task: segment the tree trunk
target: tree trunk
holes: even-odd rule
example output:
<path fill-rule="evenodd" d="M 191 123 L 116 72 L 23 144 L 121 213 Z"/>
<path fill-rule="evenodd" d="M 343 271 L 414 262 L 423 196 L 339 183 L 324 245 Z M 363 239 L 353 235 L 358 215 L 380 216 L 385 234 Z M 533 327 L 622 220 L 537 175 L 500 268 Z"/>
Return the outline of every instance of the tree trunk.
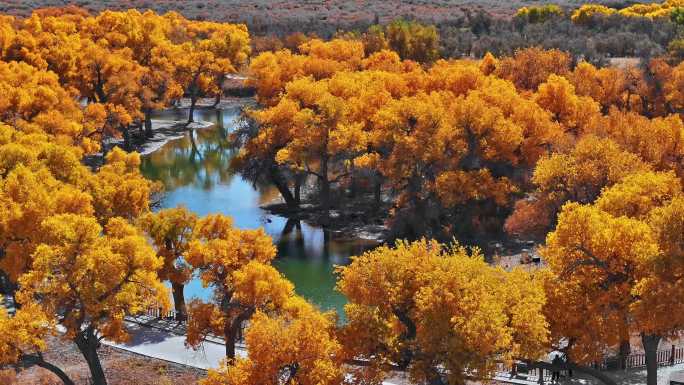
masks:
<path fill-rule="evenodd" d="M 174 302 L 175 312 L 175 321 L 183 321 L 187 320 L 187 310 L 184 295 L 184 284 L 176 283 L 172 282 L 172 293 Z"/>
<path fill-rule="evenodd" d="M 145 136 L 150 139 L 153 135 L 152 129 L 151 114 L 151 110 L 148 109 L 144 111 L 145 117 L 144 123 L 145 129 Z"/>
<path fill-rule="evenodd" d="M 288 218 L 284 227 L 281 233 L 282 236 L 286 236 L 292 233 L 292 232 L 295 228 L 298 221 L 297 219 L 292 218 Z"/>
<path fill-rule="evenodd" d="M 296 203 L 298 207 L 301 203 L 301 190 L 302 186 L 306 179 L 306 176 L 300 173 L 299 173 L 295 175 L 294 193 L 294 197 L 295 203 Z"/>
<path fill-rule="evenodd" d="M 296 242 L 295 242 L 297 246 L 303 249 L 304 247 L 304 237 L 302 233 L 302 228 L 301 223 L 298 219 L 295 225 L 297 229 L 296 237 L 295 238 Z"/>
<path fill-rule="evenodd" d="M 222 91 L 219 91 L 216 96 L 215 98 L 214 105 L 213 103 L 212 108 L 216 108 L 220 103 L 222 98 Z"/>
<path fill-rule="evenodd" d="M 657 385 L 657 371 L 658 367 L 657 356 L 657 351 L 661 338 L 660 336 L 656 335 L 648 335 L 642 334 L 642 342 L 645 354 L 646 361 L 647 375 L 647 385 Z"/>
<path fill-rule="evenodd" d="M 426 235 L 428 230 L 428 221 L 425 202 L 420 196 L 420 193 L 422 189 L 422 180 L 416 171 L 409 180 L 407 188 L 408 192 L 408 201 L 409 219 L 406 225 L 409 231 L 408 234 L 403 234 L 415 238 Z"/>
<path fill-rule="evenodd" d="M 285 383 L 287 385 L 295 384 L 295 379 L 297 375 L 299 368 L 299 364 L 297 363 L 288 366 L 288 373 L 287 377 L 288 377 Z"/>
<path fill-rule="evenodd" d="M 321 186 L 320 191 L 320 202 L 322 210 L 328 210 L 330 207 L 330 182 L 328 178 L 328 162 L 327 155 L 321 158 L 321 163 L 319 171 L 319 181 Z"/>
<path fill-rule="evenodd" d="M 191 104 L 190 104 L 188 121 L 187 123 L 188 125 L 194 122 L 194 113 L 197 101 L 197 96 L 192 95 L 190 99 L 191 99 Z"/>
<path fill-rule="evenodd" d="M 631 352 L 631 348 L 629 339 L 628 339 L 621 341 L 619 348 L 619 352 L 620 366 L 622 370 L 627 369 L 627 360 Z"/>
<path fill-rule="evenodd" d="M 294 209 L 299 207 L 299 205 L 296 201 L 289 188 L 289 187 L 277 165 L 274 163 L 269 166 L 268 171 L 269 179 L 279 191 L 286 203 L 289 208 Z"/>
<path fill-rule="evenodd" d="M 413 359 L 414 353 L 409 344 L 416 338 L 417 332 L 417 328 L 414 322 L 410 317 L 410 316 L 403 311 L 398 309 L 393 309 L 393 313 L 404 326 L 406 330 L 399 336 L 399 340 L 408 346 L 403 347 L 400 353 L 400 358 L 397 364 L 400 368 L 405 369 L 410 365 Z"/>
<path fill-rule="evenodd" d="M 226 346 L 226 356 L 229 361 L 233 361 L 236 357 L 236 346 L 242 326 L 242 323 L 251 317 L 254 312 L 253 310 L 246 310 L 240 314 L 231 321 L 226 323 L 224 326 L 224 334 Z"/>
<path fill-rule="evenodd" d="M 231 322 L 226 321 L 224 327 L 225 351 L 226 357 L 230 363 L 231 362 L 234 361 L 236 354 L 236 344 L 237 334 L 234 330 L 233 326 Z"/>
<path fill-rule="evenodd" d="M 382 177 L 380 173 L 376 171 L 375 175 L 374 188 L 374 196 L 375 210 L 378 211 L 380 210 L 382 202 Z"/>
<path fill-rule="evenodd" d="M 126 151 L 130 151 L 132 147 L 131 144 L 131 138 L 130 134 L 129 127 L 125 126 L 126 127 L 122 126 L 121 129 L 123 131 L 124 147 Z"/>
<path fill-rule="evenodd" d="M 92 380 L 92 385 L 107 385 L 106 378 L 97 351 L 99 345 L 99 341 L 92 328 L 88 327 L 77 335 L 74 341 L 88 364 Z"/>
<path fill-rule="evenodd" d="M 354 162 L 352 159 L 350 166 L 350 195 L 351 199 L 356 197 L 358 188 Z"/>
<path fill-rule="evenodd" d="M 21 357 L 19 362 L 20 366 L 27 368 L 31 366 L 37 366 L 47 370 L 51 372 L 55 375 L 62 381 L 64 385 L 75 385 L 75 383 L 71 380 L 67 374 L 58 367 L 52 364 L 47 362 L 43 359 L 42 355 L 26 355 Z"/>

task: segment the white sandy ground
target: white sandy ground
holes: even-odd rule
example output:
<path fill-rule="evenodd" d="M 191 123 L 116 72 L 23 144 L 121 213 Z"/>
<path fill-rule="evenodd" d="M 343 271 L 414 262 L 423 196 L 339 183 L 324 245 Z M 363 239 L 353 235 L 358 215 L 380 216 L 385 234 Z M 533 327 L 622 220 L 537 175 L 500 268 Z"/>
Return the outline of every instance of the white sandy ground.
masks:
<path fill-rule="evenodd" d="M 156 358 L 177 363 L 202 369 L 217 368 L 222 360 L 225 356 L 225 347 L 223 344 L 205 341 L 200 349 L 195 350 L 185 345 L 185 336 L 178 335 L 170 332 L 149 327 L 130 322 L 127 322 L 131 337 L 128 342 L 122 344 L 104 341 L 105 344 L 129 351 Z M 238 347 L 237 354 L 242 357 L 246 356 L 246 351 Z"/>

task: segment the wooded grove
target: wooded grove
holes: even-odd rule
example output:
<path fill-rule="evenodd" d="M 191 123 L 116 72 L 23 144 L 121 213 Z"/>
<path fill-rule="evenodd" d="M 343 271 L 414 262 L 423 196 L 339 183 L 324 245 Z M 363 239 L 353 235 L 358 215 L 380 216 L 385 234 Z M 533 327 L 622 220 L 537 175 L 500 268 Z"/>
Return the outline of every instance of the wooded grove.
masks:
<path fill-rule="evenodd" d="M 555 6 L 521 8 L 509 21 L 518 32 L 556 21 L 581 31 L 618 20 L 657 28 L 660 22 L 672 26 L 672 46 L 631 65 L 611 65 L 584 55 L 539 44 L 520 49 L 444 54 L 445 30 L 407 19 L 374 25 L 362 31 L 339 31 L 329 39 L 302 33 L 271 41 L 251 38 L 246 25 L 187 19 L 177 12 L 105 11 L 95 15 L 76 7 L 40 9 L 27 18 L 0 15 L 0 280 L 16 309 L 0 308 L 0 365 L 15 369 L 38 366 L 51 372 L 67 385 L 75 384 L 65 369 L 45 360 L 49 337 L 73 343 L 87 364 L 93 385 L 107 385 L 109 376 L 98 354 L 103 340 L 124 343 L 130 335 L 127 317 L 156 309 L 173 312 L 176 321 L 187 325 L 186 345 L 199 349 L 210 335 L 225 339 L 225 360 L 200 382 L 204 385 L 287 385 L 380 384 L 393 371 L 405 372 L 414 384 L 447 385 L 491 379 L 499 368 L 517 362 L 582 372 L 610 385 L 616 382 L 594 367 L 611 353 L 625 359 L 638 336 L 645 354 L 648 385 L 657 385 L 659 342 L 684 332 L 684 86 L 684 63 L 676 42 L 684 32 L 684 1 L 668 0 L 618 9 L 586 4 L 572 11 Z M 384 243 L 337 268 L 337 290 L 346 296 L 345 315 L 322 311 L 305 300 L 276 268 L 277 249 L 264 229 L 245 230 L 224 214 L 197 215 L 185 207 L 154 208 L 155 198 L 164 189 L 142 175 L 136 146 L 153 136 L 152 112 L 182 106 L 187 113 L 187 131 L 195 130 L 194 113 L 203 100 L 220 105 L 227 74 L 243 73 L 256 101 L 229 138 L 237 153 L 229 168 L 250 182 L 276 187 L 284 215 L 310 210 L 324 227 L 334 222 L 333 215 L 356 203 L 364 208 L 364 220 L 382 223 L 388 234 Z M 484 245 L 502 237 L 536 241 L 544 263 L 536 269 L 495 266 Z M 185 300 L 184 288 L 195 276 L 213 293 L 209 300 Z M 564 356 L 563 364 L 545 362 L 552 350 Z M 241 336 L 249 355 L 235 353 Z"/>

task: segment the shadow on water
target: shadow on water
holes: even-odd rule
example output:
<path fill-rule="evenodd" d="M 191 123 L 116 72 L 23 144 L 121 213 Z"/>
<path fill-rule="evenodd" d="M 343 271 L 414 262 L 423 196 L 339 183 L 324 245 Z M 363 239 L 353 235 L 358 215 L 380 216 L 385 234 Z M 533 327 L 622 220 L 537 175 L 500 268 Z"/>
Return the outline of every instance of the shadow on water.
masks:
<path fill-rule="evenodd" d="M 239 228 L 252 228 L 263 227 L 277 246 L 279 258 L 273 264 L 289 279 L 293 282 L 298 293 L 325 310 L 334 309 L 343 317 L 342 309 L 346 301 L 344 297 L 335 291 L 334 266 L 347 264 L 351 255 L 359 254 L 369 247 L 366 243 L 349 241 L 341 242 L 329 239 L 329 235 L 322 229 L 303 222 L 272 215 L 262 210 L 260 206 L 278 197 L 277 190 L 269 186 L 255 186 L 230 171 L 230 162 L 235 153 L 228 143 L 228 136 L 238 123 L 240 110 L 236 108 L 225 110 L 196 110 L 195 119 L 215 123 L 209 128 L 195 131 L 185 137 L 168 143 L 158 151 L 144 157 L 141 168 L 145 177 L 163 182 L 166 192 L 161 208 L 183 205 L 200 215 L 212 213 L 223 213 L 232 217 Z M 186 286 L 186 297 L 207 299 L 212 295 L 210 290 L 203 287 L 196 278 Z M 186 111 L 178 110 L 158 112 L 154 119 L 173 120 L 185 119 Z"/>

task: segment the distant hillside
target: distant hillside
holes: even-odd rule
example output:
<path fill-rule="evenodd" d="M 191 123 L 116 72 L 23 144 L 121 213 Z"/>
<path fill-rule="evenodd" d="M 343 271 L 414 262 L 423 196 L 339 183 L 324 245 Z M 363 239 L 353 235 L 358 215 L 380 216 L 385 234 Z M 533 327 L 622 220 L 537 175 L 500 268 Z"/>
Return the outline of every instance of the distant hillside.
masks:
<path fill-rule="evenodd" d="M 107 9 L 121 10 L 131 8 L 152 9 L 158 12 L 177 11 L 190 18 L 247 23 L 257 33 L 277 26 L 288 27 L 295 23 L 306 28 L 306 24 L 317 24 L 324 23 L 341 27 L 367 24 L 378 20 L 382 22 L 401 17 L 415 18 L 427 22 L 439 22 L 457 20 L 466 13 L 483 11 L 495 16 L 508 17 L 522 6 L 537 5 L 547 2 L 536 0 L 350 0 L 305 0 L 301 1 L 289 0 L 81 0 L 77 1 L 55 0 L 0 0 L 0 12 L 24 16 L 29 15 L 32 9 L 51 6 L 78 5 L 92 11 Z M 619 7 L 632 1 L 600 0 L 562 0 L 552 2 L 565 7 L 577 7 L 584 3 L 600 3 Z"/>

